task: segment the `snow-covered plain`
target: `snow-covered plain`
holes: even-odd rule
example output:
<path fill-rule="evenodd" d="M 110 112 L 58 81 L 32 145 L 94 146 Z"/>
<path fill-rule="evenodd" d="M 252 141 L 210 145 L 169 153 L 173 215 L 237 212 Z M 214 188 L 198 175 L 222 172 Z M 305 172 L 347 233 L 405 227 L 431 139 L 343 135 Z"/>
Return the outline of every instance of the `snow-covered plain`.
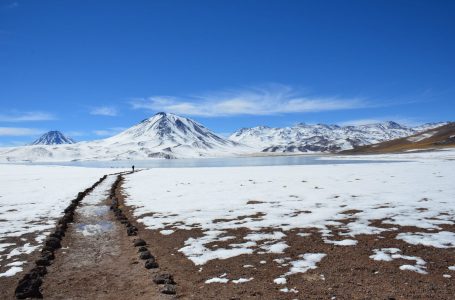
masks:
<path fill-rule="evenodd" d="M 171 230 L 198 228 L 202 230 L 203 236 L 189 238 L 179 251 L 185 255 L 196 265 L 202 265 L 214 259 L 225 259 L 244 254 L 281 253 L 288 247 L 285 240 L 290 229 L 298 229 L 303 237 L 307 228 L 315 228 L 321 233 L 324 241 L 342 247 L 355 247 L 357 234 L 380 234 L 386 231 L 396 231 L 398 226 L 415 226 L 418 232 L 400 233 L 396 238 L 414 245 L 419 239 L 425 246 L 455 248 L 455 234 L 442 231 L 441 224 L 455 224 L 455 169 L 454 150 L 431 153 L 421 153 L 406 156 L 406 162 L 288 166 L 160 169 L 145 170 L 126 177 L 125 189 L 128 194 L 127 204 L 134 207 L 134 214 L 150 229 L 165 230 L 166 235 Z M 221 247 L 212 247 L 208 245 L 238 238 L 239 228 L 248 228 L 250 232 L 241 236 L 243 242 Z M 401 257 L 417 261 L 416 265 L 405 265 L 401 269 L 424 273 L 424 265 L 416 258 L 407 257 L 401 252 Z M 401 160 L 403 156 L 368 156 L 368 160 L 387 160 L 393 158 Z M 372 220 L 382 220 L 386 224 L 391 224 L 390 229 L 372 226 Z M 291 266 L 299 265 L 298 261 L 286 261 Z M 342 229 L 341 233 L 335 234 L 333 228 Z M 325 253 L 318 253 L 318 258 L 323 259 Z M 428 230 L 436 232 L 429 237 Z M 347 223 L 339 222 L 348 219 Z M 301 253 L 304 259 L 306 253 Z"/>
<path fill-rule="evenodd" d="M 57 219 L 62 216 L 62 212 L 76 196 L 78 192 L 82 191 L 90 186 L 105 174 L 117 172 L 120 170 L 74 167 L 52 166 L 0 165 L 0 267 L 22 254 L 29 254 L 39 248 L 49 230 L 54 227 Z M 0 275 L 1 276 L 11 276 L 22 270 L 18 261 L 14 262 L 10 269 Z"/>

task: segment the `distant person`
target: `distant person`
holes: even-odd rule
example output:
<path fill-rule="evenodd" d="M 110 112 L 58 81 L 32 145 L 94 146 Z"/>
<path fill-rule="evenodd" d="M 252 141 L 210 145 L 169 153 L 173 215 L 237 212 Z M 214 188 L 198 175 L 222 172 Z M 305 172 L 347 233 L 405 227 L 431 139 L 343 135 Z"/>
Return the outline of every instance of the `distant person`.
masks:
<path fill-rule="evenodd" d="M 135 168 L 134 164 L 132 167 L 132 172 L 134 172 Z"/>

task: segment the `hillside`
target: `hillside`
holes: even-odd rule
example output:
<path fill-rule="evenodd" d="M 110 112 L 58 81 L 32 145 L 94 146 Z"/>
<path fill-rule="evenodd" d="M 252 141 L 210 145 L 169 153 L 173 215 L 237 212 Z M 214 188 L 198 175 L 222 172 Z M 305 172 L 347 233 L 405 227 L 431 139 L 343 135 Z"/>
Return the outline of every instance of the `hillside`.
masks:
<path fill-rule="evenodd" d="M 455 122 L 452 122 L 445 125 L 416 134 L 411 136 L 375 144 L 358 147 L 357 148 L 340 152 L 343 154 L 381 153 L 402 152 L 436 149 L 450 147 L 455 147 Z"/>

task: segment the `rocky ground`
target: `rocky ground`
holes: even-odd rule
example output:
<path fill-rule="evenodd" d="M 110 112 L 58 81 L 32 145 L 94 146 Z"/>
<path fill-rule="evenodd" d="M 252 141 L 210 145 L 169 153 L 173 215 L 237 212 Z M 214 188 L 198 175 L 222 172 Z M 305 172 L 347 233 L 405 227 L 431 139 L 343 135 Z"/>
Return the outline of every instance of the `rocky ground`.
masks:
<path fill-rule="evenodd" d="M 315 268 L 304 273 L 291 275 L 287 279 L 288 292 L 280 291 L 283 287 L 272 282 L 288 270 L 290 266 L 275 260 L 282 258 L 284 254 L 241 255 L 230 259 L 210 261 L 201 267 L 196 266 L 178 251 L 188 238 L 201 236 L 200 230 L 178 230 L 164 237 L 159 231 L 147 230 L 139 223 L 135 223 L 147 239 L 154 241 L 149 247 L 166 267 L 166 272 L 172 273 L 178 283 L 178 296 L 183 299 L 361 299 L 452 299 L 455 292 L 455 272 L 447 270 L 447 265 L 455 265 L 455 257 L 452 249 L 443 249 L 421 246 L 414 246 L 395 239 L 396 234 L 400 232 L 410 232 L 416 228 L 404 227 L 393 233 L 389 232 L 378 235 L 361 235 L 356 237 L 358 243 L 355 247 L 331 245 L 324 242 L 317 230 L 304 230 L 312 235 L 304 237 L 296 235 L 303 232 L 295 229 L 286 237 L 286 242 L 290 247 L 285 250 L 285 256 L 295 260 L 302 253 L 324 253 L 328 255 Z M 428 274 L 423 275 L 415 272 L 399 270 L 400 266 L 410 261 L 399 258 L 391 261 L 375 261 L 370 258 L 373 249 L 388 248 L 400 248 L 405 255 L 420 257 L 426 261 Z M 206 283 L 207 278 L 221 277 L 229 279 L 228 283 Z M 229 235 L 244 236 L 249 229 L 230 231 Z M 255 279 L 244 283 L 233 283 L 238 278 Z M 444 226 L 448 230 L 455 231 L 455 226 Z M 242 242 L 239 240 L 229 240 L 229 243 Z M 443 275 L 452 274 L 453 278 L 447 278 Z"/>

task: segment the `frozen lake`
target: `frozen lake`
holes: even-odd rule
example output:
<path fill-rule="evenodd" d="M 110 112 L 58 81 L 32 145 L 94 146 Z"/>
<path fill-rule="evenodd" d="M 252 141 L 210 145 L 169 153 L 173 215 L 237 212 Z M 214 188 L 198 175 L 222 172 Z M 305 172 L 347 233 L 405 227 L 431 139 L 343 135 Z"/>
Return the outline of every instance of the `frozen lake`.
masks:
<path fill-rule="evenodd" d="M 340 164 L 384 163 L 384 161 L 373 159 L 330 159 L 330 156 L 310 155 L 301 155 L 297 156 L 275 156 L 253 157 L 234 157 L 212 158 L 173 159 L 130 160 L 108 161 L 83 161 L 61 162 L 37 163 L 29 163 L 35 165 L 50 165 L 73 166 L 78 166 L 102 168 L 128 168 L 133 165 L 137 168 L 181 168 L 204 167 L 231 167 L 254 166 L 269 166 L 292 165 L 317 165 Z"/>

